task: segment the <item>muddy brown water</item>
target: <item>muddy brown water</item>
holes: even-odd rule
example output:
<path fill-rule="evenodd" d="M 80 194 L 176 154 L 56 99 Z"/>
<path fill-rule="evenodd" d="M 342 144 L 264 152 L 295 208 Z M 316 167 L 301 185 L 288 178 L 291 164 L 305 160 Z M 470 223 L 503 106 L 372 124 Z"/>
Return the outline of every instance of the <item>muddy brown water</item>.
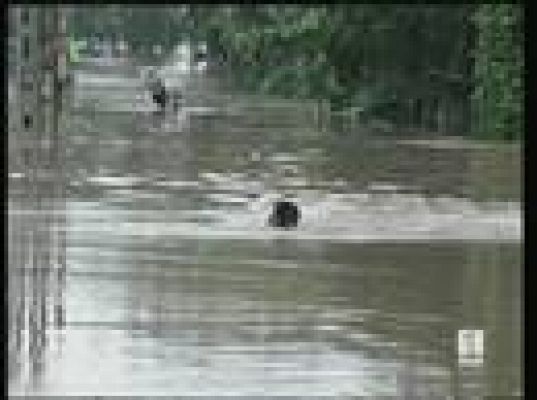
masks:
<path fill-rule="evenodd" d="M 156 115 L 135 73 L 78 71 L 65 126 L 64 197 L 59 198 L 12 157 L 9 171 L 10 303 L 10 394 L 137 395 L 277 395 L 394 396 L 401 398 L 520 394 L 522 390 L 521 351 L 522 347 L 521 190 L 519 149 L 512 146 L 479 146 L 456 138 L 442 141 L 372 134 L 364 127 L 336 131 L 322 124 L 314 105 L 234 92 L 215 77 L 185 82 L 186 104 L 177 114 Z M 272 202 L 285 195 L 300 204 L 303 218 L 295 230 L 283 231 L 266 225 Z M 47 265 L 60 246 L 64 256 L 63 275 Z M 51 240 L 52 232 L 64 232 L 64 244 Z"/>

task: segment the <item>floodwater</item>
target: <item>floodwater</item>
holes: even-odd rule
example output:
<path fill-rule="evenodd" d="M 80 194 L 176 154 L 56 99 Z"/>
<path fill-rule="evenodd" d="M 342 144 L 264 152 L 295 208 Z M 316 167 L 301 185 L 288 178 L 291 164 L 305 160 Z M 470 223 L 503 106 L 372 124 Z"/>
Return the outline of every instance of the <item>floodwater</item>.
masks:
<path fill-rule="evenodd" d="M 354 123 L 327 124 L 315 104 L 293 102 L 234 92 L 224 79 L 213 76 L 191 80 L 184 85 L 185 102 L 177 113 L 156 114 L 135 70 L 77 71 L 64 128 L 63 198 L 50 193 L 37 207 L 26 198 L 44 189 L 33 187 L 27 172 L 10 159 L 9 222 L 10 252 L 10 394 L 83 395 L 196 395 L 391 396 L 410 399 L 522 394 L 522 232 L 520 150 L 513 146 L 479 146 L 456 139 L 438 140 L 379 135 Z M 298 202 L 303 216 L 296 230 L 279 230 L 266 225 L 272 202 L 284 196 Z M 61 250 L 64 264 L 36 274 L 37 266 Z M 35 227 L 42 218 L 48 223 L 49 237 Z M 44 251 L 30 250 L 29 240 Z"/>

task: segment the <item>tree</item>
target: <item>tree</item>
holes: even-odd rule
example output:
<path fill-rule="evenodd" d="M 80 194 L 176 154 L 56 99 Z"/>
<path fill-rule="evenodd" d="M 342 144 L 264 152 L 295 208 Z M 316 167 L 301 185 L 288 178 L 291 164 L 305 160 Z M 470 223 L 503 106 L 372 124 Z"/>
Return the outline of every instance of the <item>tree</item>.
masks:
<path fill-rule="evenodd" d="M 474 133 L 480 138 L 509 139 L 522 138 L 524 116 L 523 112 L 524 100 L 524 58 L 523 9 L 520 5 L 510 4 L 483 4 L 478 7 L 473 16 L 473 22 L 476 26 L 477 38 L 474 54 L 474 77 L 475 85 L 473 93 L 473 105 L 475 118 Z"/>

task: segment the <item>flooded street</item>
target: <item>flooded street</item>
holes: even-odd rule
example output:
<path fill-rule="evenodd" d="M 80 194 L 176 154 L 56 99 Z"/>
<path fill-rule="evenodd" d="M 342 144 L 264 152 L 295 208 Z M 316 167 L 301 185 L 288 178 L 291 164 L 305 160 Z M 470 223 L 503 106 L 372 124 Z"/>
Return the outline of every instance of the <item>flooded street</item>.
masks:
<path fill-rule="evenodd" d="M 65 127 L 65 206 L 55 211 L 54 228 L 65 233 L 65 274 L 60 293 L 44 290 L 11 293 L 10 304 L 30 322 L 10 325 L 16 356 L 11 360 L 10 395 L 191 395 L 394 396 L 398 398 L 467 398 L 471 396 L 522 394 L 522 216 L 520 149 L 512 146 L 479 146 L 457 139 L 440 141 L 373 134 L 371 127 L 327 122 L 315 103 L 301 103 L 235 92 L 223 77 L 211 75 L 184 83 L 184 105 L 176 112 L 159 114 L 144 89 L 135 65 L 104 72 L 76 70 Z M 25 206 L 25 171 L 10 162 L 9 199 L 10 247 L 22 248 L 25 221 L 46 217 L 53 207 L 36 210 Z M 32 296 L 61 300 L 62 329 L 47 327 L 37 353 L 33 351 Z M 298 203 L 302 217 L 296 230 L 281 230 L 267 225 L 273 202 L 285 195 Z M 36 287 L 35 276 L 9 253 L 14 285 Z M 469 350 L 467 340 L 471 342 L 483 332 L 483 340 Z M 473 339 L 465 339 L 464 331 L 472 332 Z M 50 195 L 51 204 L 63 200 Z"/>

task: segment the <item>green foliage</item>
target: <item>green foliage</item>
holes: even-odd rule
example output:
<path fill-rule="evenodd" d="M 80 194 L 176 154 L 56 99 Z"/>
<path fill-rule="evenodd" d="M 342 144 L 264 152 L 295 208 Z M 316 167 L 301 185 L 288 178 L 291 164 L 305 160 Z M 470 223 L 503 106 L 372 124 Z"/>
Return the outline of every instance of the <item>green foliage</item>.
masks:
<path fill-rule="evenodd" d="M 210 12 L 198 12 L 197 17 L 204 22 L 198 25 L 206 27 L 207 36 L 217 42 L 217 47 L 225 51 L 232 65 L 238 73 L 237 77 L 245 86 L 269 93 L 279 93 L 294 97 L 314 97 L 326 92 L 337 91 L 338 89 L 326 58 L 326 50 L 329 45 L 330 33 L 326 10 L 322 8 L 264 6 L 254 7 L 249 6 L 244 8 L 234 7 L 211 8 Z"/>
<path fill-rule="evenodd" d="M 378 5 L 287 6 L 266 5 L 262 6 L 222 7 L 199 7 L 196 16 L 200 20 L 199 26 L 206 26 L 218 43 L 218 48 L 226 50 L 233 70 L 249 88 L 253 82 L 249 78 L 254 76 L 258 79 L 257 90 L 274 92 L 295 97 L 328 98 L 335 108 L 351 106 L 360 91 L 366 86 L 376 86 L 380 82 L 396 91 L 402 91 L 400 98 L 413 95 L 418 87 L 429 85 L 427 72 L 433 68 L 441 75 L 461 75 L 465 68 L 464 60 L 459 55 L 466 39 L 461 28 L 466 11 L 465 7 L 425 7 Z M 391 104 L 393 100 L 393 92 L 386 99 L 378 98 L 379 104 L 369 104 L 368 110 L 382 109 L 383 102 Z M 260 68 L 254 72 L 247 71 L 253 67 Z"/>
<path fill-rule="evenodd" d="M 473 106 L 475 113 L 475 120 L 474 133 L 480 138 L 505 139 L 521 139 L 523 130 L 524 83 L 523 78 L 524 68 L 523 33 L 522 29 L 523 15 L 521 6 L 510 4 L 485 4 L 478 7 L 473 17 L 474 22 L 479 33 L 474 54 L 475 62 L 474 73 L 475 89 L 473 95 Z"/>
<path fill-rule="evenodd" d="M 198 8 L 199 26 L 208 26 L 220 49 L 225 49 L 238 80 L 248 88 L 292 97 L 329 99 L 334 109 L 360 105 L 368 114 L 394 119 L 413 110 L 409 104 L 422 103 L 421 121 L 412 121 L 438 129 L 439 118 L 447 119 L 447 108 L 454 109 L 453 104 L 459 104 L 458 110 L 470 109 L 477 111 L 472 125 L 464 112 L 455 117 L 461 134 L 470 130 L 480 137 L 511 139 L 521 137 L 523 116 L 523 55 L 522 10 L 520 6 L 506 4 L 473 6 L 407 5 L 380 5 L 282 6 L 275 5 Z M 468 90 L 473 92 L 472 100 L 468 99 Z"/>

